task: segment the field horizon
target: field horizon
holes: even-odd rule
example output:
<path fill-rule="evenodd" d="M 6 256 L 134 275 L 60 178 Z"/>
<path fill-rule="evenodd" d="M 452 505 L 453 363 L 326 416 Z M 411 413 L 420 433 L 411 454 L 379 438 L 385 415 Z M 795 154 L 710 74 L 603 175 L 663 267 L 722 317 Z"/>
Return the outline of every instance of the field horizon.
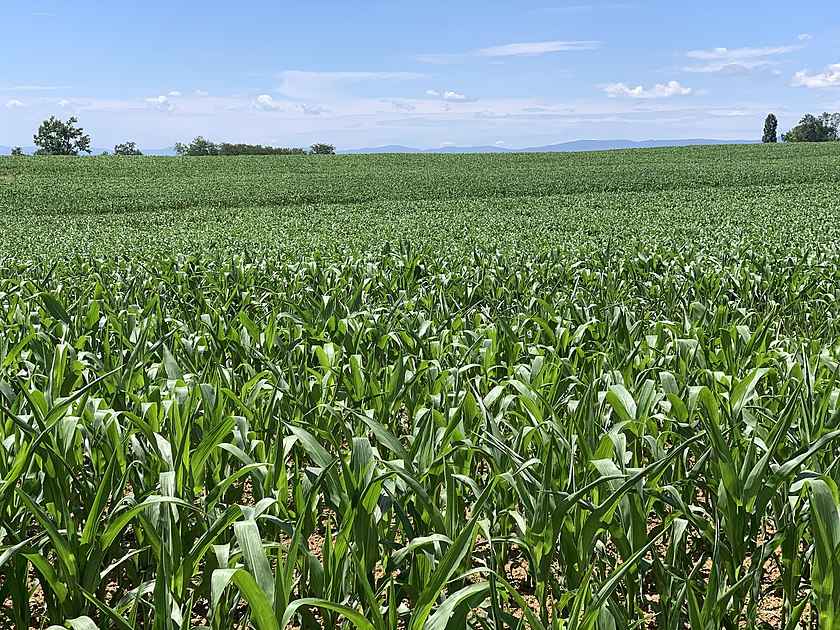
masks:
<path fill-rule="evenodd" d="M 840 614 L 840 335 L 840 143 L 694 146 L 581 153 L 425 154 L 219 157 L 0 157 L 0 624 L 18 628 L 201 628 L 423 630 L 498 628 L 545 630 L 834 627 Z"/>

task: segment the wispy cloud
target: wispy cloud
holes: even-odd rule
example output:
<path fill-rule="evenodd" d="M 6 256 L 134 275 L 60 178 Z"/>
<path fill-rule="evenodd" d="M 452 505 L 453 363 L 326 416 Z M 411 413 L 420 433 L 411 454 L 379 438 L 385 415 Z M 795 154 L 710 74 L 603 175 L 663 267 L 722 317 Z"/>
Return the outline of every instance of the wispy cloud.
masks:
<path fill-rule="evenodd" d="M 4 87 L 0 87 L 0 91 L 28 92 L 51 91 L 70 89 L 70 86 L 59 86 L 37 85 L 15 85 L 17 86 Z"/>
<path fill-rule="evenodd" d="M 15 99 L 10 99 L 12 100 L 8 100 L 5 104 L 5 107 L 8 109 L 21 108 L 25 106 L 24 103 L 19 100 Z"/>
<path fill-rule="evenodd" d="M 805 70 L 799 71 L 795 74 L 791 85 L 794 87 L 802 87 L 822 89 L 833 89 L 840 88 L 840 63 L 827 65 L 821 72 L 811 75 Z"/>
<path fill-rule="evenodd" d="M 487 47 L 464 53 L 433 53 L 418 55 L 416 59 L 422 62 L 436 64 L 446 64 L 461 63 L 472 59 L 509 57 L 518 56 L 537 56 L 551 53 L 590 50 L 600 47 L 600 42 L 593 40 L 549 40 L 551 41 L 519 42 Z"/>
<path fill-rule="evenodd" d="M 648 99 L 669 98 L 677 96 L 685 96 L 690 95 L 695 91 L 691 88 L 682 86 L 678 81 L 673 80 L 665 84 L 657 84 L 647 90 L 641 85 L 632 88 L 622 82 L 605 85 L 603 88 L 608 97 L 613 98 L 621 97 L 635 99 Z"/>
<path fill-rule="evenodd" d="M 525 55 L 529 56 L 533 56 L 556 52 L 576 51 L 596 49 L 599 45 L 599 42 L 590 40 L 578 41 L 566 41 L 557 40 L 550 41 L 515 43 L 485 48 L 481 49 L 477 51 L 478 55 L 485 57 L 499 57 Z"/>
<path fill-rule="evenodd" d="M 389 104 L 393 109 L 397 111 L 412 112 L 416 111 L 416 105 L 412 102 L 401 99 L 383 99 L 381 102 L 385 104 Z"/>
<path fill-rule="evenodd" d="M 182 96 L 182 93 L 179 91 L 172 91 L 168 93 L 168 96 L 173 97 L 178 97 Z"/>
<path fill-rule="evenodd" d="M 801 46 L 793 45 L 786 45 L 784 46 L 747 47 L 731 49 L 724 47 L 717 47 L 712 49 L 702 50 L 694 50 L 686 52 L 684 56 L 704 60 L 721 60 L 726 62 L 731 61 L 760 58 L 791 53 L 801 49 Z"/>
<path fill-rule="evenodd" d="M 599 11 L 615 11 L 632 9 L 636 6 L 632 4 L 611 4 L 599 5 L 588 4 L 584 5 L 575 5 L 563 7 L 551 7 L 538 10 L 536 13 L 541 14 L 572 14 L 589 13 Z"/>
<path fill-rule="evenodd" d="M 809 33 L 803 33 L 797 36 L 800 41 L 807 41 L 812 39 L 814 37 Z"/>
<path fill-rule="evenodd" d="M 802 49 L 802 45 L 786 45 L 782 46 L 748 47 L 736 48 L 719 47 L 703 50 L 692 50 L 684 53 L 685 57 L 702 62 L 684 66 L 680 69 L 685 72 L 712 74 L 718 74 L 722 76 L 745 76 L 776 77 L 781 74 L 775 67 L 775 57 L 783 56 Z"/>
<path fill-rule="evenodd" d="M 287 97 L 299 99 L 312 98 L 320 99 L 334 96 L 336 89 L 343 85 L 365 82 L 391 82 L 421 79 L 426 77 L 424 73 L 406 72 L 378 72 L 374 71 L 334 72 L 320 72 L 288 70 L 279 74 L 282 83 L 276 90 Z"/>

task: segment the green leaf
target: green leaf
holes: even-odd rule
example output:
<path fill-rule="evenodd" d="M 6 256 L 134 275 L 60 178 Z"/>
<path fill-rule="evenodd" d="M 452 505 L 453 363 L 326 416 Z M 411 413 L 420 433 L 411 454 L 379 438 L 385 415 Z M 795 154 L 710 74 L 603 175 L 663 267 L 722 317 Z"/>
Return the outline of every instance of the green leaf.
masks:
<path fill-rule="evenodd" d="M 218 569 L 213 572 L 211 579 L 211 606 L 214 611 L 217 607 L 224 591 L 232 581 L 238 589 L 242 597 L 249 605 L 252 623 L 256 626 L 256 630 L 281 630 L 281 626 L 274 615 L 272 606 L 265 592 L 251 575 L 243 569 Z M 286 627 L 287 623 L 283 623 L 282 628 Z M 272 584 L 271 592 L 273 596 L 273 584 Z"/>
<path fill-rule="evenodd" d="M 263 592 L 269 605 L 273 610 L 274 602 L 274 577 L 265 552 L 259 530 L 255 521 L 251 520 L 234 522 L 234 533 L 241 549 L 246 570 L 252 575 Z"/>

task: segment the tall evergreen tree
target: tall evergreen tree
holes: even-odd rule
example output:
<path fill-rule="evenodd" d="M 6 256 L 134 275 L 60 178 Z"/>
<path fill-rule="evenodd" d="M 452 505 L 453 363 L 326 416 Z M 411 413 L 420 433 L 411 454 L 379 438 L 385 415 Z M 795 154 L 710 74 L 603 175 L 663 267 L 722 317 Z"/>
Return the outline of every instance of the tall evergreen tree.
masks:
<path fill-rule="evenodd" d="M 774 143 L 778 142 L 777 135 L 778 119 L 772 112 L 765 117 L 764 130 L 762 138 L 762 143 Z"/>

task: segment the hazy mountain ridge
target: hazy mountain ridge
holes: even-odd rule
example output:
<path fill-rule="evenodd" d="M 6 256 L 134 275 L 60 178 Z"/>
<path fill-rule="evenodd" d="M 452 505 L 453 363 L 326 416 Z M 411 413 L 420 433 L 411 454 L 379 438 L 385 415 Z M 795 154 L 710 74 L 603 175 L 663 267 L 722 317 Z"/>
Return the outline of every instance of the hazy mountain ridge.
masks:
<path fill-rule="evenodd" d="M 384 146 L 345 150 L 337 150 L 339 154 L 390 153 L 514 153 L 537 152 L 568 152 L 658 147 L 704 145 L 739 144 L 753 144 L 759 141 L 745 140 L 688 139 L 662 140 L 650 140 L 636 141 L 616 139 L 612 140 L 577 140 L 541 146 L 517 149 L 495 146 L 477 146 L 467 147 L 451 146 L 428 149 L 422 149 L 400 145 L 388 145 Z"/>

